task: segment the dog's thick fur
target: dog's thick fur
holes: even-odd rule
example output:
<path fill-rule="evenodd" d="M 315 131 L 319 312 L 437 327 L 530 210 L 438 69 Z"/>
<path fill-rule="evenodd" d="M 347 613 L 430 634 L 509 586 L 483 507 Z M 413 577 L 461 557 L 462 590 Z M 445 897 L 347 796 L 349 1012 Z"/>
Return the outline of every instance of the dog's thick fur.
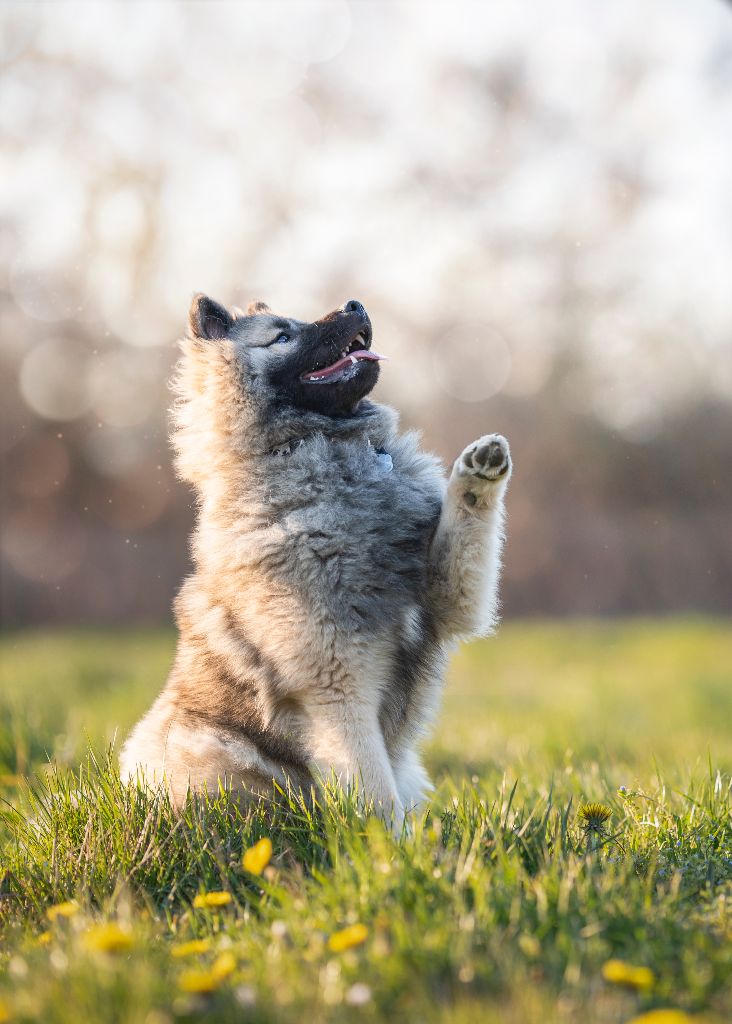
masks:
<path fill-rule="evenodd" d="M 400 824 L 406 811 L 418 804 L 430 786 L 416 747 L 439 702 L 446 651 L 453 639 L 489 632 L 495 624 L 505 490 L 512 469 L 507 442 L 491 434 L 465 448 L 447 481 L 437 459 L 420 451 L 415 433 L 398 433 L 396 413 L 363 397 L 378 376 L 377 362 L 354 363 L 355 380 L 371 375 L 336 402 L 339 385 L 327 385 L 302 402 L 282 385 L 289 352 L 331 342 L 324 332 L 345 329 L 351 307 L 364 309 L 353 302 L 311 325 L 277 319 L 261 303 L 236 316 L 199 295 L 195 300 L 178 370 L 174 437 L 179 473 L 197 488 L 200 515 L 193 539 L 194 573 L 184 583 L 174 605 L 180 634 L 175 661 L 165 689 L 125 743 L 121 758 L 123 775 L 166 783 L 175 802 L 182 803 L 189 788 L 216 791 L 220 781 L 242 795 L 272 793 L 272 780 L 309 791 L 314 781 L 334 774 Z M 273 339 L 284 323 L 302 333 Z M 317 410 L 329 388 L 329 412 Z"/>

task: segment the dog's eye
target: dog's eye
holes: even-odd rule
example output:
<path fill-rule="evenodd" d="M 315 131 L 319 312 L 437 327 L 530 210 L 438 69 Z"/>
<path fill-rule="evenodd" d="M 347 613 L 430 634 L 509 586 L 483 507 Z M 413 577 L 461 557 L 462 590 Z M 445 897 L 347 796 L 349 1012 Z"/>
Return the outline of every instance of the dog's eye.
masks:
<path fill-rule="evenodd" d="M 291 340 L 291 336 L 285 333 L 282 333 L 276 337 L 271 344 L 280 343 L 286 343 Z"/>

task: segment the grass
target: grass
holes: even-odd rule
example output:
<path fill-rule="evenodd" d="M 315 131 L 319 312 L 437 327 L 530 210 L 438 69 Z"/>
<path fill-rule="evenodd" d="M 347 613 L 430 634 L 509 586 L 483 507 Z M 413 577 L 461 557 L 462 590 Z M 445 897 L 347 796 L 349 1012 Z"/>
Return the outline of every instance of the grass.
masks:
<path fill-rule="evenodd" d="M 314 812 L 294 799 L 240 813 L 224 794 L 191 804 L 177 817 L 162 797 L 123 788 L 102 752 L 143 711 L 163 680 L 174 642 L 172 633 L 53 633 L 6 635 L 0 645 L 0 772 L 5 798 L 0 830 L 0 1021 L 164 1023 L 189 1020 L 278 1022 L 372 1021 L 507 1022 L 628 1022 L 649 1011 L 675 1008 L 697 1022 L 722 1022 L 732 1017 L 732 631 L 724 622 L 523 623 L 503 628 L 497 639 L 468 646 L 455 657 L 442 716 L 427 756 L 438 783 L 429 811 L 398 841 L 375 819 L 364 819 L 344 794 L 330 790 Z M 258 875 L 244 869 L 243 853 L 265 836 L 274 844 L 270 863 Z M 613 816 L 594 832 L 579 811 L 587 801 L 605 804 Z M 215 906 L 206 905 L 205 893 L 223 893 Z"/>

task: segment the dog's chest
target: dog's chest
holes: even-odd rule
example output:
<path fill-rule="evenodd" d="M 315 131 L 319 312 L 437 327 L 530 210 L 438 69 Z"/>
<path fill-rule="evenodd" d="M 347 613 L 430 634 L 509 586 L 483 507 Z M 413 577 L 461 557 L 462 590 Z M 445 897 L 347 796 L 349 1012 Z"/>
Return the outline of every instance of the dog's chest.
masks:
<path fill-rule="evenodd" d="M 439 514 L 440 496 L 432 480 L 405 472 L 388 451 L 368 445 L 347 447 L 335 445 L 315 453 L 318 460 L 303 459 L 293 467 L 291 504 L 282 520 L 290 579 L 309 601 L 340 618 L 347 616 L 350 628 L 360 627 L 368 631 L 419 599 L 425 583 L 427 549 Z"/>

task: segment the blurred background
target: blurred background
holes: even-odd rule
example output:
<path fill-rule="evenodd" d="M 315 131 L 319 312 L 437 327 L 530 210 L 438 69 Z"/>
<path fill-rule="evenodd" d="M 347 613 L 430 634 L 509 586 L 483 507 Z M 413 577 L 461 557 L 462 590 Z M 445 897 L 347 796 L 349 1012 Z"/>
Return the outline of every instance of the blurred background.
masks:
<path fill-rule="evenodd" d="M 168 379 L 191 296 L 199 289 L 230 305 L 261 297 L 283 314 L 311 320 L 353 296 L 365 302 L 374 323 L 376 349 L 389 356 L 375 397 L 398 406 L 404 424 L 422 429 L 426 445 L 450 462 L 470 439 L 494 429 L 510 437 L 516 469 L 509 497 L 509 536 L 503 592 L 505 617 L 732 611 L 732 7 L 717 0 L 546 1 L 529 5 L 300 0 L 295 3 L 3 3 L 0 9 L 0 405 L 2 477 L 2 619 L 7 626 L 53 623 L 161 623 L 169 620 L 171 599 L 187 568 L 193 497 L 173 476 L 167 440 Z"/>

